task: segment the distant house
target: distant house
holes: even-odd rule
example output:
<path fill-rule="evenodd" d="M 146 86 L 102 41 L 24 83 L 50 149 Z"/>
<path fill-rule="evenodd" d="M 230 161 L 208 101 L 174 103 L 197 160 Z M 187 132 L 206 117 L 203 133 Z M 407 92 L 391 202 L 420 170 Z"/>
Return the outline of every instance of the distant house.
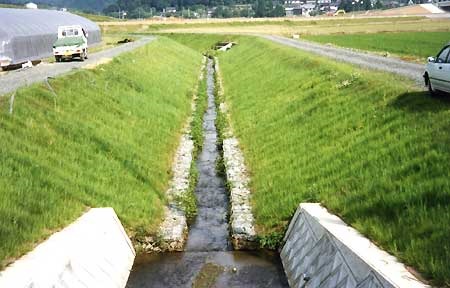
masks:
<path fill-rule="evenodd" d="M 212 18 L 213 15 L 215 10 L 216 10 L 217 7 L 212 7 L 214 8 L 208 8 L 207 13 L 207 18 Z"/>
<path fill-rule="evenodd" d="M 318 2 L 317 2 L 319 10 L 324 11 L 329 11 L 330 9 L 331 3 L 332 5 L 331 0 L 318 0 Z"/>
<path fill-rule="evenodd" d="M 163 14 L 166 16 L 172 16 L 177 12 L 176 7 L 165 7 L 167 8 L 163 9 Z"/>
<path fill-rule="evenodd" d="M 301 5 L 295 5 L 297 6 L 285 7 L 285 12 L 286 16 L 297 16 L 302 15 L 302 9 Z"/>
<path fill-rule="evenodd" d="M 288 7 L 291 6 L 291 7 L 296 6 L 302 4 L 306 2 L 305 0 L 287 0 L 283 3 Z"/>
<path fill-rule="evenodd" d="M 28 9 L 38 9 L 38 8 L 37 4 L 30 2 L 26 4 L 25 3 L 25 7 Z"/>
<path fill-rule="evenodd" d="M 302 5 L 302 14 L 306 16 L 310 16 L 310 13 L 315 10 L 316 6 L 315 4 L 311 4 L 307 3 L 307 4 Z"/>

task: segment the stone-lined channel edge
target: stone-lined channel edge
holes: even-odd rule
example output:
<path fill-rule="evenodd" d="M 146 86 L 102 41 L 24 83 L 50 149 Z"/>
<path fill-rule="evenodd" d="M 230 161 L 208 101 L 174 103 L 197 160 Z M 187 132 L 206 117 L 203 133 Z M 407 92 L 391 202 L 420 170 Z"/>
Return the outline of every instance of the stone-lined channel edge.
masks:
<path fill-rule="evenodd" d="M 185 246 L 188 233 L 188 224 L 185 210 L 179 199 L 187 195 L 190 185 L 190 172 L 191 166 L 194 162 L 194 142 L 191 131 L 192 126 L 193 116 L 197 108 L 197 104 L 199 89 L 199 83 L 204 80 L 206 68 L 206 57 L 203 58 L 199 76 L 196 87 L 195 87 L 191 104 L 191 115 L 187 120 L 183 128 L 180 143 L 175 154 L 172 167 L 172 176 L 166 195 L 169 204 L 164 208 L 164 219 L 159 228 L 156 238 L 151 236 L 146 237 L 144 242 L 141 247 L 146 252 L 162 252 L 183 251 Z"/>
<path fill-rule="evenodd" d="M 231 241 L 235 250 L 249 250 L 258 248 L 257 236 L 254 225 L 254 219 L 251 206 L 251 193 L 248 185 L 250 181 L 245 164 L 244 157 L 239 147 L 239 140 L 233 136 L 233 131 L 230 122 L 223 88 L 218 59 L 214 57 L 214 64 L 216 84 L 216 100 L 218 111 L 218 124 L 219 142 L 223 141 L 218 145 L 222 145 L 223 159 L 223 164 L 227 180 L 227 184 L 230 194 L 230 227 Z"/>

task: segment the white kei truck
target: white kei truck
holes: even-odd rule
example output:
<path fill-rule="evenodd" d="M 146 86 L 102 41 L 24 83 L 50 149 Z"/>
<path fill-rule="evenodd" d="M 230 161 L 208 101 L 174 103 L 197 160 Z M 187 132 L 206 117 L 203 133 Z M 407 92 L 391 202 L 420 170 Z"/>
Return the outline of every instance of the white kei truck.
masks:
<path fill-rule="evenodd" d="M 78 58 L 82 61 L 88 58 L 88 32 L 79 25 L 73 25 L 71 26 L 62 26 L 58 27 L 58 37 L 57 41 L 53 45 L 53 52 L 56 62 L 60 62 L 64 59 L 69 59 Z"/>

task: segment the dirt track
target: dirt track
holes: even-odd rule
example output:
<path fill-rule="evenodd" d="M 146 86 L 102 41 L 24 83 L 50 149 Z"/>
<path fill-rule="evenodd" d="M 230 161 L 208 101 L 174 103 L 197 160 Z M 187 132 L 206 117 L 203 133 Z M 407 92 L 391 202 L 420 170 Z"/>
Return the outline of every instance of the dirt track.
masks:
<path fill-rule="evenodd" d="M 355 64 L 364 68 L 374 69 L 393 73 L 412 79 L 419 85 L 424 86 L 422 77 L 424 70 L 424 65 L 411 63 L 394 58 L 380 56 L 368 53 L 358 52 L 349 49 L 313 43 L 311 42 L 291 39 L 279 36 L 267 35 L 258 35 L 261 37 L 284 45 L 289 46 L 309 52 L 335 59 L 335 60 Z"/>
<path fill-rule="evenodd" d="M 146 37 L 130 43 L 125 44 L 106 50 L 89 55 L 89 59 L 83 62 L 79 61 L 66 62 L 49 64 L 45 63 L 36 66 L 32 68 L 12 71 L 9 72 L 5 75 L 0 75 L 0 95 L 15 91 L 19 87 L 32 84 L 32 83 L 44 81 L 48 77 L 55 77 L 61 74 L 67 73 L 73 70 L 85 67 L 87 68 L 92 67 L 100 63 L 105 62 L 105 59 L 112 58 L 122 53 L 127 52 L 144 45 L 154 40 L 154 37 Z"/>

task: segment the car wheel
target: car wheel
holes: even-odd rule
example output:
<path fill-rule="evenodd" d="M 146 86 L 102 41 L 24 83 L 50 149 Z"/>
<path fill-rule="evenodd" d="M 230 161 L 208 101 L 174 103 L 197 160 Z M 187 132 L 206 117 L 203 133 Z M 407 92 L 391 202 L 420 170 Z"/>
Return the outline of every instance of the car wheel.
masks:
<path fill-rule="evenodd" d="M 436 92 L 434 88 L 432 86 L 431 81 L 432 80 L 428 79 L 428 89 L 430 96 L 435 96 Z"/>
<path fill-rule="evenodd" d="M 88 59 L 88 53 L 87 48 L 84 54 L 85 59 Z"/>
<path fill-rule="evenodd" d="M 85 52 L 84 52 L 80 54 L 80 59 L 82 62 L 85 61 Z"/>

